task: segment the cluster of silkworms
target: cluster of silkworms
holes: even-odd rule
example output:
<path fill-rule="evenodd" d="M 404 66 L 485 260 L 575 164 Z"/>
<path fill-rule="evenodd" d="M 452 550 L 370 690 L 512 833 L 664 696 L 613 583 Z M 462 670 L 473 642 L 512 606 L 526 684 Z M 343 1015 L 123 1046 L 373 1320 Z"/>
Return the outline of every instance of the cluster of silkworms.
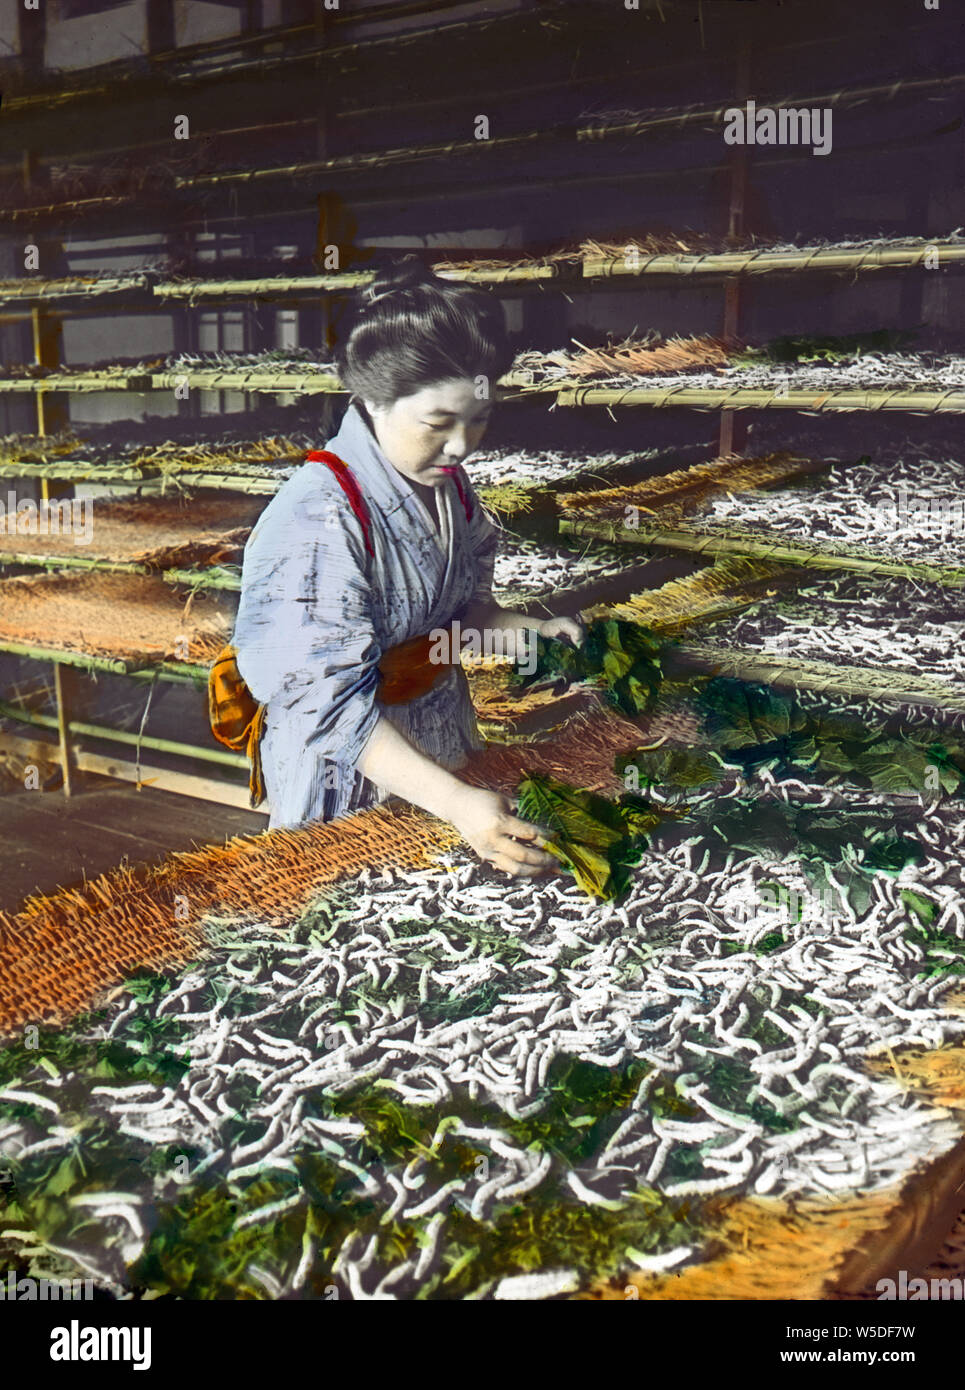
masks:
<path fill-rule="evenodd" d="M 903 579 L 871 578 L 845 571 L 817 574 L 790 599 L 766 600 L 738 614 L 701 627 L 701 640 L 724 641 L 730 646 L 751 648 L 787 657 L 808 658 L 895 672 L 895 686 L 900 686 L 902 672 L 948 681 L 953 687 L 965 680 L 965 601 L 960 591 Z"/>
<path fill-rule="evenodd" d="M 510 606 L 511 597 L 541 598 L 596 581 L 617 578 L 625 573 L 633 557 L 616 547 L 589 542 L 578 553 L 559 546 L 550 546 L 503 531 L 495 561 L 493 590 L 496 600 Z"/>
<path fill-rule="evenodd" d="M 713 497 L 701 508 L 700 527 L 738 526 L 742 529 L 762 530 L 822 544 L 844 543 L 907 561 L 918 559 L 938 564 L 965 565 L 965 508 L 965 461 L 952 457 L 927 458 L 921 448 L 910 442 L 900 448 L 880 451 L 870 463 L 839 463 L 806 486 L 788 487 L 761 493 L 726 494 Z"/>
<path fill-rule="evenodd" d="M 816 715 L 829 714 L 852 720 L 871 730 L 881 731 L 887 726 L 893 727 L 898 723 L 903 730 L 925 732 L 932 734 L 932 739 L 965 735 L 965 711 L 946 708 L 938 709 L 933 705 L 922 703 L 916 704 L 910 698 L 890 699 L 883 697 L 876 699 L 864 695 L 847 699 L 839 692 L 820 692 L 797 688 L 794 692 L 794 698 L 801 707 Z"/>
<path fill-rule="evenodd" d="M 306 367 L 335 373 L 335 366 L 331 359 L 319 359 L 317 351 L 309 347 L 290 347 L 282 349 L 271 349 L 261 352 L 244 352 L 217 350 L 205 352 L 182 352 L 169 354 L 164 360 L 168 370 L 181 367 L 195 369 L 265 368 L 275 371 L 302 370 Z"/>
<path fill-rule="evenodd" d="M 637 386 L 652 390 L 662 390 L 684 385 L 689 389 L 745 389 L 813 391 L 816 396 L 830 390 L 884 390 L 899 391 L 915 388 L 965 390 L 965 357 L 953 354 L 906 353 L 894 352 L 879 354 L 867 353 L 846 362 L 797 363 L 789 364 L 767 362 L 717 368 L 711 371 L 689 370 L 676 373 L 604 374 L 593 378 L 594 385 Z M 568 366 L 547 360 L 533 374 L 536 384 L 548 384 L 569 379 L 571 373 Z"/>
<path fill-rule="evenodd" d="M 474 487 L 514 483 L 531 483 L 550 484 L 570 481 L 577 471 L 582 475 L 585 469 L 608 469 L 626 459 L 627 455 L 614 452 L 596 452 L 582 459 L 574 457 L 573 451 L 542 449 L 523 450 L 507 448 L 481 450 L 466 460 L 466 467 Z M 648 457 L 647 453 L 641 453 L 640 459 Z"/>
<path fill-rule="evenodd" d="M 493 487 L 502 484 L 565 484 L 567 488 L 576 490 L 589 487 L 595 482 L 603 486 L 614 484 L 619 474 L 626 470 L 647 475 L 665 470 L 668 464 L 668 451 L 664 448 L 635 449 L 629 453 L 587 449 L 575 444 L 565 450 L 554 449 L 482 448 L 464 461 L 474 487 Z M 675 447 L 672 458 L 673 467 L 683 467 L 705 460 L 706 448 L 702 445 Z"/>
<path fill-rule="evenodd" d="M 931 1049 L 961 1036 L 965 1022 L 941 1007 L 951 975 L 928 977 L 900 891 L 911 886 L 938 904 L 934 929 L 965 941 L 959 872 L 965 813 L 923 809 L 917 829 L 928 858 L 898 875 L 874 874 L 867 908 L 859 914 L 844 895 L 811 896 L 795 859 L 772 861 L 739 849 L 714 856 L 698 834 L 647 852 L 622 903 L 591 903 L 568 877 L 512 881 L 464 855 L 407 875 L 369 870 L 335 888 L 295 930 L 278 933 L 256 924 L 209 920 L 212 957 L 184 975 L 154 1008 L 191 1028 L 190 1067 L 178 1084 L 91 1085 L 88 1110 L 106 1115 L 120 1136 L 203 1151 L 191 1177 L 210 1170 L 237 1180 L 288 1166 L 306 1148 L 327 1155 L 394 1219 L 428 1223 L 420 1253 L 386 1266 L 373 1243 L 347 1238 L 333 1270 L 355 1297 L 410 1297 L 445 1248 L 447 1212 L 454 1206 L 482 1223 L 558 1181 L 574 1202 L 613 1211 L 645 1184 L 674 1199 L 726 1193 L 792 1195 L 851 1192 L 889 1186 L 952 1146 L 960 1130 L 948 1113 L 919 1103 L 898 1080 L 865 1070 L 866 1058 L 911 1042 Z M 524 1119 L 544 1112 L 549 1067 L 567 1056 L 612 1069 L 640 1060 L 651 1067 L 595 1154 L 570 1166 L 546 1147 L 525 1147 L 497 1117 Z M 397 1166 L 359 1163 L 365 1125 L 348 1110 L 336 1118 L 307 1103 L 311 1095 L 344 1096 L 377 1082 L 407 1107 L 433 1107 L 437 1138 L 447 1131 L 487 1160 L 476 1170 L 444 1182 L 424 1155 Z M 151 1205 L 178 1193 L 173 1178 L 161 1174 L 135 1192 L 96 1193 L 83 1198 L 102 1230 L 97 1245 L 66 1252 L 122 1297 L 126 1266 L 144 1245 Z M 31 1100 L 49 1115 L 49 1130 L 36 1138 L 18 1121 L 0 1129 L 0 1149 L 15 1157 L 70 1141 L 58 1111 L 59 1078 L 39 1069 L 1 1095 Z M 849 804 L 844 793 L 766 780 L 764 795 L 816 808 Z M 286 1267 L 259 1273 L 271 1296 L 300 1296 L 311 1262 L 295 1251 Z M 766 907 L 761 884 L 776 881 L 807 906 L 798 920 Z M 251 1085 L 245 1142 L 238 1143 L 232 1091 L 242 1077 Z M 643 1257 L 643 1268 L 671 1268 L 700 1255 L 681 1246 Z M 149 1006 L 130 999 L 114 1006 L 109 1032 Z M 515 1297 L 507 1280 L 476 1291 L 480 1297 Z M 245 1224 L 273 1221 L 278 1205 L 241 1217 Z M 883 796 L 864 795 L 862 807 L 888 807 Z"/>

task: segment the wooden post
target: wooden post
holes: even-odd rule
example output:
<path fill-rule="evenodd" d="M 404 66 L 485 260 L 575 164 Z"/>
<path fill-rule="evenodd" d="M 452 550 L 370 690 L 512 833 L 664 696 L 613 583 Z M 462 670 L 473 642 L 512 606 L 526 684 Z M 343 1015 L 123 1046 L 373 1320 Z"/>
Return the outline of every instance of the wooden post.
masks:
<path fill-rule="evenodd" d="M 325 270 L 324 262 L 325 246 L 339 245 L 340 269 L 348 269 L 348 264 L 340 262 L 345 250 L 339 239 L 338 212 L 342 202 L 337 193 L 324 192 L 318 195 L 318 217 L 316 235 L 315 266 L 321 271 Z M 334 345 L 333 319 L 330 308 L 331 300 L 330 295 L 322 295 L 315 309 L 298 311 L 298 336 L 300 345 L 308 344 L 317 332 L 317 346 L 330 352 Z M 331 152 L 331 102 L 323 86 L 319 94 L 319 106 L 316 124 L 316 156 L 319 160 L 327 158 Z M 329 16 L 316 0 L 314 11 L 314 20 L 317 39 L 324 40 Z"/>
<path fill-rule="evenodd" d="M 184 354 L 198 352 L 198 310 L 186 300 L 171 300 L 166 302 L 172 316 L 173 346 L 174 354 Z M 167 252 L 177 273 L 196 273 L 194 234 L 188 227 L 178 227 L 166 234 L 165 241 Z M 178 418 L 196 418 L 200 416 L 199 392 L 189 390 L 187 398 L 176 398 Z"/>
<path fill-rule="evenodd" d="M 929 236 L 931 230 L 930 217 L 930 194 L 932 188 L 939 189 L 941 185 L 935 158 L 931 156 L 918 162 L 912 184 L 905 191 L 905 213 L 909 236 Z M 920 270 L 914 274 L 901 276 L 898 321 L 902 329 L 917 331 L 926 319 L 924 308 L 926 284 L 934 280 L 947 281 L 948 276 L 937 276 Z"/>
<path fill-rule="evenodd" d="M 738 245 L 744 230 L 749 168 L 747 144 L 734 147 L 732 154 L 732 164 L 727 241 L 730 246 Z M 730 277 L 725 283 L 723 338 L 726 345 L 734 345 L 739 338 L 742 302 L 747 290 L 741 277 Z M 718 453 L 723 456 L 742 451 L 745 447 L 747 432 L 746 422 L 730 410 L 723 410 L 721 414 Z M 744 106 L 749 95 L 750 77 L 750 43 L 745 40 L 741 46 L 738 61 L 736 106 Z"/>
<path fill-rule="evenodd" d="M 46 33 L 46 14 L 44 5 L 28 11 L 22 3 L 16 6 L 20 61 L 24 72 L 32 77 L 42 75 L 45 63 Z"/>
<path fill-rule="evenodd" d="M 149 55 L 170 52 L 176 48 L 175 7 L 170 0 L 147 0 L 147 16 L 146 20 L 147 38 L 147 47 Z"/>
<path fill-rule="evenodd" d="M 317 196 L 318 215 L 313 263 L 318 273 L 327 273 L 331 268 L 325 264 L 326 247 L 333 246 L 339 250 L 339 271 L 363 269 L 376 253 L 370 248 L 361 248 L 356 245 L 359 227 L 358 219 L 350 205 L 346 204 L 339 193 L 327 190 Z M 337 342 L 338 312 L 346 300 L 347 295 L 328 292 L 320 297 L 318 310 L 300 312 L 300 319 L 311 313 L 314 322 L 320 323 L 319 346 L 330 352 Z M 303 326 L 300 322 L 300 340 L 303 345 L 307 341 Z"/>
<path fill-rule="evenodd" d="M 65 797 L 70 797 L 75 787 L 74 778 L 73 757 L 70 732 L 71 713 L 70 706 L 71 697 L 75 688 L 74 681 L 76 673 L 58 661 L 54 667 L 54 674 L 60 759 L 63 776 L 63 789 Z"/>
<path fill-rule="evenodd" d="M 345 248 L 338 242 L 337 213 L 339 200 L 337 194 L 323 193 L 318 196 L 318 212 L 315 263 L 319 271 L 324 271 L 325 247 L 335 245 L 339 247 L 340 264 Z M 333 323 L 330 310 L 331 294 L 319 296 L 318 309 L 299 311 L 299 341 L 302 345 L 309 340 L 306 332 L 314 319 L 318 333 L 318 346 L 324 350 L 330 350 L 334 344 Z M 328 143 L 324 123 L 321 119 L 318 124 L 317 137 L 319 157 L 324 157 Z"/>
<path fill-rule="evenodd" d="M 55 369 L 62 364 L 62 318 L 41 305 L 33 305 L 31 309 L 32 347 L 35 364 Z M 39 391 L 35 393 L 37 433 L 41 437 L 65 428 L 69 420 L 69 411 L 63 393 L 46 393 Z M 62 242 L 43 238 L 32 233 L 40 257 L 39 273 L 49 278 L 66 269 Z M 22 158 L 22 174 L 25 193 L 29 194 L 36 184 L 37 156 L 33 151 L 24 150 Z M 68 483 L 52 484 L 44 476 L 41 480 L 41 499 L 46 500 L 71 493 L 72 485 Z"/>

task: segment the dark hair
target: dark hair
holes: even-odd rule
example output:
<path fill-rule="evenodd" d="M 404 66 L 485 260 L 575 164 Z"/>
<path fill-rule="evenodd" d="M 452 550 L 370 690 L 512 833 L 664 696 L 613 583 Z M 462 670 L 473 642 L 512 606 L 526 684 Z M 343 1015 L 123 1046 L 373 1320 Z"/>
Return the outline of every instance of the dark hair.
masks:
<path fill-rule="evenodd" d="M 501 304 L 493 295 L 463 283 L 444 280 L 427 269 L 416 255 L 409 254 L 381 271 L 358 292 L 345 335 L 336 349 L 335 357 L 340 381 L 358 401 L 370 400 L 380 407 L 388 407 L 398 399 L 444 381 L 485 375 L 492 385 L 509 369 L 515 355 L 509 341 Z"/>

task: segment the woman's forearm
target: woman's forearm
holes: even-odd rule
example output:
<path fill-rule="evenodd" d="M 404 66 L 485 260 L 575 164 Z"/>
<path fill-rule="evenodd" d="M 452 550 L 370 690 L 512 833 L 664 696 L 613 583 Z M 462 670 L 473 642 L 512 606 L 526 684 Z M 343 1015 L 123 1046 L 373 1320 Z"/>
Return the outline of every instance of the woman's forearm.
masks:
<path fill-rule="evenodd" d="M 481 632 L 488 628 L 494 630 L 514 630 L 530 628 L 540 631 L 543 619 L 529 616 L 521 612 L 504 608 L 493 601 L 476 603 L 470 606 L 461 621 L 463 629 L 473 628 Z"/>
<path fill-rule="evenodd" d="M 467 785 L 418 750 L 383 714 L 377 722 L 358 762 L 358 768 L 366 777 L 392 795 L 397 795 L 442 819 L 450 820 L 459 797 L 467 791 Z"/>
<path fill-rule="evenodd" d="M 517 816 L 509 796 L 463 782 L 421 753 L 383 715 L 379 718 L 357 765 L 364 775 L 386 790 L 450 822 L 467 844 L 484 860 L 511 874 L 531 876 L 556 866 L 553 857 L 543 848 L 545 831 Z"/>

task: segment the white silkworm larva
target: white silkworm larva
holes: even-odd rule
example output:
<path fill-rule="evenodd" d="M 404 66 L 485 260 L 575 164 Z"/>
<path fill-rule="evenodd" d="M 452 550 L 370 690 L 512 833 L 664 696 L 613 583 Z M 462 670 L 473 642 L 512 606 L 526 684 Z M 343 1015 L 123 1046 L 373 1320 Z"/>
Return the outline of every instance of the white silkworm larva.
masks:
<path fill-rule="evenodd" d="M 604 1197 L 586 1187 L 580 1180 L 574 1171 L 569 1171 L 567 1175 L 567 1183 L 578 1197 L 584 1202 L 590 1205 L 613 1211 L 623 1210 L 626 1202 Z"/>
<path fill-rule="evenodd" d="M 0 1092 L 0 1100 L 10 1100 L 24 1102 L 38 1106 L 56 1115 L 60 1113 L 60 1107 L 46 1096 L 37 1093 L 33 1093 L 12 1088 L 6 1088 Z"/>

